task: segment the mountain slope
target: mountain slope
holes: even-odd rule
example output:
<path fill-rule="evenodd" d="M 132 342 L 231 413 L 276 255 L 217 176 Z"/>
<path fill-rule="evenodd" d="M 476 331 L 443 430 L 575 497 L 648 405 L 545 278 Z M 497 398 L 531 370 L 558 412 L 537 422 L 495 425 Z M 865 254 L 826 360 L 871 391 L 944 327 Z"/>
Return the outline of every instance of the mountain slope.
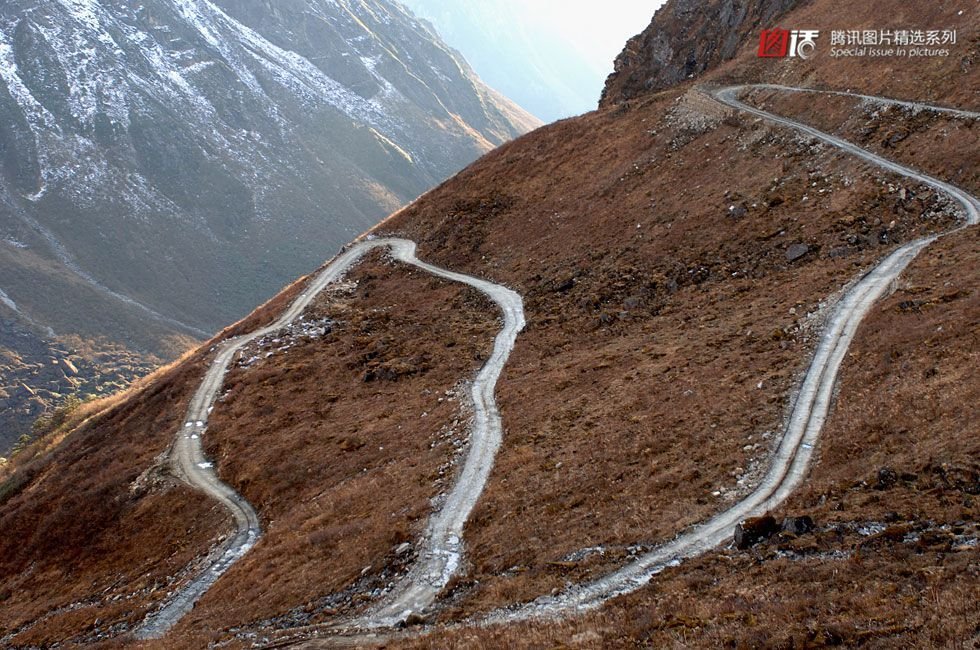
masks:
<path fill-rule="evenodd" d="M 112 0 L 15 0 L 0 7 L 0 286 L 6 296 L 2 316 L 37 338 L 72 334 L 108 342 L 147 356 L 170 357 L 192 336 L 199 338 L 236 318 L 385 215 L 492 148 L 535 126 L 537 121 L 484 85 L 457 55 L 399 5 L 384 0 L 275 2 L 243 0 L 152 0 L 138 5 Z M 6 367 L 4 387 L 44 380 L 30 368 L 50 361 L 9 337 L 2 343 L 25 363 Z"/>
<path fill-rule="evenodd" d="M 606 574 L 742 498 L 767 468 L 829 308 L 844 289 L 901 244 L 953 228 L 962 216 L 943 194 L 792 131 L 718 105 L 700 85 L 755 81 L 854 88 L 856 61 L 758 61 L 752 37 L 702 77 L 536 131 L 496 150 L 371 231 L 416 240 L 419 259 L 508 286 L 522 295 L 527 319 L 497 388 L 505 436 L 486 489 L 465 529 L 461 570 L 430 611 L 409 621 L 432 626 L 380 632 L 376 642 L 392 647 L 591 647 L 866 644 L 888 647 L 953 645 L 975 634 L 977 513 L 976 365 L 977 273 L 976 228 L 959 231 L 925 250 L 861 326 L 843 368 L 840 389 L 804 486 L 777 515 L 812 515 L 813 531 L 778 535 L 750 550 L 720 549 L 666 570 L 650 584 L 577 618 L 510 625 L 439 627 L 535 600 Z M 364 261 L 302 315 L 330 330 L 317 338 L 286 330 L 243 356 L 229 375 L 202 442 L 219 475 L 257 508 L 265 536 L 157 647 L 199 647 L 218 641 L 234 646 L 328 635 L 378 602 L 414 562 L 415 545 L 455 476 L 468 431 L 464 383 L 476 374 L 500 325 L 485 299 L 379 256 Z M 112 638 L 113 646 L 175 587 L 229 528 L 224 515 L 182 491 L 162 461 L 213 352 L 209 344 L 111 411 L 76 430 L 50 455 L 28 453 L 5 478 L 0 526 L 30 543 L 0 539 L 7 643 L 24 645 Z M 977 122 L 847 97 L 759 90 L 743 99 L 820 127 L 978 194 Z M 868 92 L 960 106 L 977 85 L 977 41 L 965 39 L 949 59 L 861 64 Z M 815 0 L 785 16 L 785 24 L 870 25 L 880 7 L 900 17 L 909 4 L 895 0 L 871 9 Z M 915 5 L 923 29 L 955 25 L 966 34 L 980 26 L 966 1 Z M 269 322 L 308 287 L 304 278 L 219 339 L 253 330 Z M 67 514 L 82 506 L 95 513 L 90 530 Z M 96 552 L 81 543 L 92 535 L 101 542 Z"/>

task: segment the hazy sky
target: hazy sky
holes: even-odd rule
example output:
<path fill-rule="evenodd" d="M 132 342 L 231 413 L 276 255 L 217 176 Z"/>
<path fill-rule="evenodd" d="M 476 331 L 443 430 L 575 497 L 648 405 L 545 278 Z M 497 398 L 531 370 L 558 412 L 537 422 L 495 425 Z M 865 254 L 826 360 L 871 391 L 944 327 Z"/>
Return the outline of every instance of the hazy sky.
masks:
<path fill-rule="evenodd" d="M 655 11 L 663 4 L 664 0 L 523 0 L 524 9 L 536 17 L 535 22 L 542 21 L 550 22 L 556 31 L 568 39 L 598 68 L 608 73 L 612 71 L 614 59 L 622 50 L 627 40 L 647 27 Z"/>
<path fill-rule="evenodd" d="M 613 69 L 613 63 L 628 39 L 644 30 L 663 0 L 401 0 L 404 4 L 432 22 L 444 40 L 462 53 L 479 75 L 488 83 L 546 122 L 595 109 L 607 76 Z"/>

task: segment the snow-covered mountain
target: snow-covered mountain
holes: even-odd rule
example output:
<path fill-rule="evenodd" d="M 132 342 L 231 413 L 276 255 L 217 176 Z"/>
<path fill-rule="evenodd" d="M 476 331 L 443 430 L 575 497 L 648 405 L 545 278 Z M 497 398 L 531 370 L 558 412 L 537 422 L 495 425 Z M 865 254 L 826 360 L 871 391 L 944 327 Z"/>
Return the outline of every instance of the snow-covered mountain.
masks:
<path fill-rule="evenodd" d="M 293 277 L 314 267 L 357 233 L 498 144 L 534 127 L 536 120 L 482 83 L 462 59 L 400 5 L 384 0 L 7 0 L 0 4 L 0 292 L 0 317 L 6 324 L 0 346 L 11 347 L 25 331 L 49 339 L 74 333 L 89 341 L 101 336 L 128 349 L 169 355 L 178 347 L 174 335 L 199 336 L 247 312 Z M 20 383 L 10 365 L 0 365 L 0 390 Z"/>

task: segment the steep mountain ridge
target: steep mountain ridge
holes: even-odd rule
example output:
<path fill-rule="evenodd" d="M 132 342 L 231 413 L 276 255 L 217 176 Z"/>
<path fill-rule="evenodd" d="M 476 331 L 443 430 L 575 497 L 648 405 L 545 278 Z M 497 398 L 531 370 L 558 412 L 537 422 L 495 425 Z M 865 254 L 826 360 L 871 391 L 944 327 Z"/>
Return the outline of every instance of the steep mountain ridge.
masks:
<path fill-rule="evenodd" d="M 667 3 L 656 13 L 649 27 L 629 41 L 614 63 L 614 71 L 607 80 L 600 102 L 600 107 L 618 104 L 654 91 L 662 90 L 696 77 L 732 58 L 750 37 L 757 36 L 761 29 L 772 27 L 778 19 L 808 0 L 765 0 L 750 2 L 735 0 L 681 0 Z"/>
<path fill-rule="evenodd" d="M 569 620 L 466 626 L 489 612 L 501 613 L 607 574 L 736 502 L 756 484 L 770 461 L 830 306 L 858 277 L 905 243 L 953 228 L 963 216 L 944 194 L 791 130 L 721 106 L 698 83 L 685 83 L 541 129 L 502 146 L 370 232 L 417 241 L 419 259 L 508 286 L 523 296 L 527 322 L 500 379 L 496 396 L 505 434 L 489 482 L 463 533 L 463 564 L 432 609 L 408 621 L 426 625 L 356 639 L 389 647 L 718 646 L 878 645 L 882 647 L 951 646 L 975 634 L 978 455 L 975 364 L 978 298 L 976 228 L 959 231 L 925 250 L 861 325 L 844 364 L 837 397 L 804 484 L 777 516 L 810 516 L 814 524 L 780 533 L 748 550 L 721 548 L 663 571 L 650 585 Z M 201 441 L 218 475 L 257 508 L 264 539 L 225 575 L 158 647 L 247 646 L 255 643 L 342 644 L 345 639 L 314 640 L 371 608 L 415 564 L 418 541 L 456 474 L 468 430 L 464 383 L 477 372 L 499 327 L 485 299 L 377 256 L 365 260 L 303 312 L 324 334 L 289 328 L 255 345 L 233 367 Z M 2 618 L 11 645 L 126 643 L 126 633 L 182 583 L 229 529 L 224 515 L 174 483 L 161 459 L 178 433 L 187 402 L 211 361 L 213 342 L 108 412 L 76 430 L 48 456 L 29 448 L 0 483 L 0 525 L 28 543 L 0 540 L 0 589 L 8 593 Z M 863 99 L 759 89 L 744 100 L 794 117 L 978 193 L 977 121 Z M 705 73 L 700 82 L 751 81 L 852 88 L 860 65 L 870 93 L 911 99 L 918 88 L 934 102 L 975 111 L 977 40 L 966 37 L 947 59 L 915 61 L 759 61 L 752 34 L 730 60 Z M 786 24 L 864 25 L 879 10 L 930 28 L 955 25 L 966 35 L 980 27 L 966 0 L 941 5 L 888 0 L 872 9 L 817 0 L 786 15 Z M 216 341 L 265 326 L 309 286 L 305 277 Z M 91 508 L 94 522 L 76 522 L 70 511 Z"/>
<path fill-rule="evenodd" d="M 74 334 L 89 340 L 101 338 L 145 356 L 170 357 L 182 344 L 175 335 L 199 337 L 236 318 L 357 234 L 491 148 L 532 128 L 539 122 L 484 85 L 462 60 L 401 6 L 386 0 L 274 2 L 243 0 L 153 0 L 138 4 L 113 0 L 15 0 L 0 6 L 0 287 L 10 299 L 0 309 L 38 337 Z M 31 356 L 21 368 L 10 368 L 2 384 L 30 383 L 30 366 L 49 361 Z"/>

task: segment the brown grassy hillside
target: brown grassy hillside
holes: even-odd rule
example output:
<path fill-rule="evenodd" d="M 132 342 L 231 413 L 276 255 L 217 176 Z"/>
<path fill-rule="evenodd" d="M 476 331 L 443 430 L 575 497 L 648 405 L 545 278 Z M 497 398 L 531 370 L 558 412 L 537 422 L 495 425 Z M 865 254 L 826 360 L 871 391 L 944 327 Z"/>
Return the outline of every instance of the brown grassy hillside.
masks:
<path fill-rule="evenodd" d="M 957 217 L 944 197 L 794 134 L 719 108 L 691 82 L 544 128 L 502 147 L 382 224 L 375 232 L 415 239 L 422 259 L 510 286 L 523 294 L 528 321 L 496 391 L 506 433 L 493 473 L 466 531 L 467 563 L 430 620 L 448 622 L 531 599 L 600 574 L 736 500 L 763 471 L 829 303 L 848 282 L 903 242 L 952 227 Z M 446 631 L 391 642 L 412 647 L 786 646 L 813 645 L 952 646 L 977 634 L 977 414 L 977 233 L 973 228 L 928 249 L 863 325 L 843 371 L 838 403 L 822 438 L 811 477 L 785 510 L 815 517 L 817 532 L 740 551 L 721 550 L 663 573 L 646 588 L 571 622 Z M 415 539 L 448 477 L 467 407 L 455 396 L 480 365 L 499 324 L 493 307 L 469 291 L 373 257 L 351 272 L 349 284 L 323 294 L 307 316 L 332 322 L 330 333 L 275 354 L 282 342 L 254 349 L 257 363 L 234 370 L 213 415 L 207 443 L 223 477 L 257 507 L 267 533 L 257 547 L 224 577 L 160 647 L 200 647 L 218 639 L 238 647 L 357 610 L 405 567 L 396 546 Z M 0 504 L 0 523 L 18 534 L 0 540 L 1 637 L 14 646 L 121 633 L 166 595 L 165 579 L 208 548 L 223 530 L 225 516 L 166 481 L 146 492 L 129 488 L 169 443 L 208 357 L 205 349 L 8 477 L 21 491 Z M 875 11 L 815 0 L 785 18 L 784 25 L 811 24 L 821 29 L 864 25 L 879 15 L 933 27 L 963 25 L 956 57 L 903 68 L 888 60 L 856 70 L 852 61 L 758 61 L 754 44 L 696 82 L 758 81 L 823 85 L 970 107 L 976 96 L 976 14 L 971 3 L 876 3 Z M 977 125 L 891 112 L 876 115 L 848 99 L 757 95 L 750 100 L 840 134 L 969 188 L 977 188 Z M 299 290 L 295 286 L 235 329 L 239 332 L 266 322 Z M 59 512 L 66 509 L 92 518 L 84 531 Z M 6 638 L 5 633 L 45 615 L 27 632 Z"/>

